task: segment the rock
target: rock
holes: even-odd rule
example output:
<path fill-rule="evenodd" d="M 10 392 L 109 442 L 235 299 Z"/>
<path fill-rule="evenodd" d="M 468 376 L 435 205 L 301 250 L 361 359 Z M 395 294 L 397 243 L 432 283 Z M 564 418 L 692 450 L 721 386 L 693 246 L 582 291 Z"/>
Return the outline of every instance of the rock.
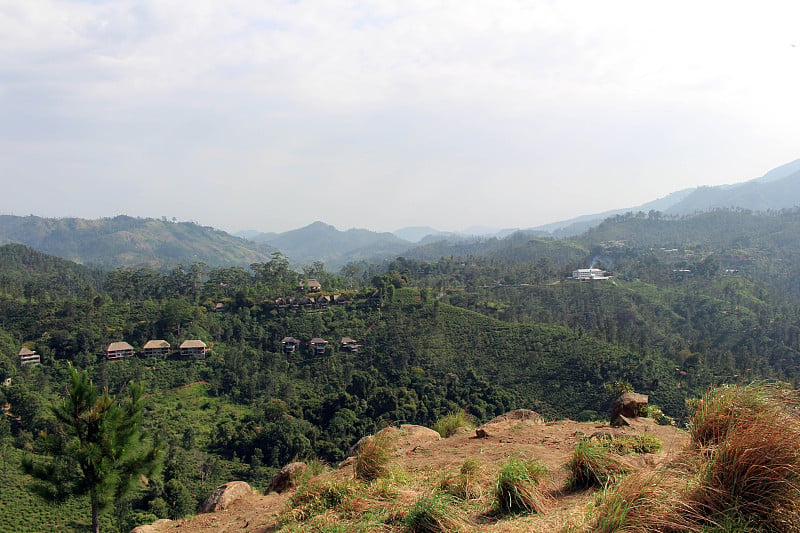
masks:
<path fill-rule="evenodd" d="M 214 491 L 204 503 L 201 510 L 202 513 L 206 513 L 215 512 L 226 508 L 234 502 L 252 493 L 252 489 L 246 482 L 240 481 L 233 481 L 217 487 Z"/>
<path fill-rule="evenodd" d="M 380 430 L 376 435 L 386 435 L 389 439 L 407 438 L 416 439 L 424 441 L 437 441 L 442 439 L 441 435 L 434 430 L 423 426 L 410 424 L 402 424 L 396 427 L 392 426 Z"/>
<path fill-rule="evenodd" d="M 509 421 L 530 421 L 537 424 L 544 424 L 545 422 L 543 417 L 539 414 L 529 409 L 517 409 L 496 417 L 486 424 L 494 424 Z"/>
<path fill-rule="evenodd" d="M 490 437 L 490 434 L 484 429 L 486 428 L 479 428 L 475 430 L 476 436 L 475 434 L 475 438 L 478 438 L 485 439 Z"/>
<path fill-rule="evenodd" d="M 267 491 L 280 493 L 296 486 L 296 480 L 302 475 L 306 468 L 306 464 L 302 462 L 293 462 L 284 466 L 278 473 L 274 475 L 268 487 Z"/>
<path fill-rule="evenodd" d="M 139 526 L 133 529 L 130 533 L 159 533 L 160 529 L 159 526 L 167 524 L 172 522 L 172 520 L 166 519 L 159 519 L 149 525 L 145 525 Z"/>
<path fill-rule="evenodd" d="M 631 392 L 626 392 L 616 399 L 612 406 L 610 419 L 615 420 L 620 415 L 627 418 L 635 418 L 641 414 L 644 406 L 648 405 L 649 399 L 647 395 Z"/>
<path fill-rule="evenodd" d="M 622 415 L 619 415 L 611 421 L 611 426 L 614 427 L 630 426 L 631 425 L 630 421 L 626 417 Z"/>

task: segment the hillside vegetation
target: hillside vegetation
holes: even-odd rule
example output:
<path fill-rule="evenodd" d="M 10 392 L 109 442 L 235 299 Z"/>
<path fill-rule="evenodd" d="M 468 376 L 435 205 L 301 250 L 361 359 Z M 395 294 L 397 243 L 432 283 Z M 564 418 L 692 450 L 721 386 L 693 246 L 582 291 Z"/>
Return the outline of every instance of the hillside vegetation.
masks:
<path fill-rule="evenodd" d="M 604 419 L 615 393 L 629 389 L 649 395 L 659 420 L 684 425 L 690 418 L 687 402 L 722 384 L 745 384 L 755 380 L 781 380 L 794 386 L 800 366 L 800 314 L 797 291 L 791 288 L 798 245 L 794 237 L 795 211 L 769 214 L 714 212 L 693 218 L 669 219 L 655 213 L 617 217 L 575 241 L 556 241 L 519 233 L 505 238 L 469 243 L 435 259 L 403 257 L 377 264 L 353 263 L 331 273 L 318 261 L 298 273 L 280 252 L 244 267 L 189 263 L 162 270 L 144 267 L 95 270 L 16 245 L 0 246 L 0 407 L 0 444 L 9 450 L 4 479 L 15 495 L 0 496 L 3 503 L 33 498 L 18 462 L 25 454 L 42 452 L 42 436 L 52 432 L 55 424 L 46 406 L 62 395 L 69 364 L 88 371 L 95 383 L 115 394 L 131 381 L 144 384 L 146 396 L 145 430 L 164 437 L 164 468 L 100 518 L 106 529 L 128 530 L 136 524 L 193 514 L 214 485 L 237 478 L 263 490 L 276 470 L 294 459 L 317 459 L 336 465 L 360 438 L 390 426 L 413 424 L 430 427 L 447 414 L 460 412 L 480 425 L 512 409 L 531 408 L 550 421 L 570 419 L 582 424 Z M 76 510 L 71 520 L 51 509 L 29 524 L 35 531 L 55 527 L 79 530 L 87 519 Z M 611 279 L 586 283 L 568 278 L 573 270 L 593 264 L 611 273 Z M 180 357 L 177 346 L 189 339 L 202 339 L 209 348 L 205 358 Z M 111 361 L 103 355 L 110 342 L 128 341 L 138 355 Z M 141 348 L 152 339 L 163 339 L 173 347 L 166 357 L 142 357 Z M 17 355 L 22 347 L 41 355 L 41 366 L 21 366 Z M 296 351 L 286 350 L 283 341 L 289 336 L 301 341 Z M 312 290 L 308 278 L 319 280 L 323 290 Z M 356 345 L 339 346 L 344 337 L 356 340 Z M 311 346 L 311 339 L 327 340 L 327 345 Z M 17 521 L 6 525 L 25 530 Z"/>

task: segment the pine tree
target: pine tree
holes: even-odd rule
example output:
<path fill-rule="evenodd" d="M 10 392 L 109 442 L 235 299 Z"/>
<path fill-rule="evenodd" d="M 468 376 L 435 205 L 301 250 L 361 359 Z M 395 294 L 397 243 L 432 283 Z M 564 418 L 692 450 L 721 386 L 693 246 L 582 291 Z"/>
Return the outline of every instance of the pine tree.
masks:
<path fill-rule="evenodd" d="M 50 409 L 55 418 L 57 430 L 54 434 L 44 434 L 42 440 L 44 455 L 26 458 L 23 462 L 26 471 L 39 481 L 37 489 L 40 494 L 51 499 L 58 499 L 88 494 L 91 502 L 92 530 L 99 533 L 99 515 L 102 510 L 126 494 L 142 476 L 151 476 L 159 465 L 161 453 L 159 443 L 145 438 L 141 430 L 143 403 L 143 386 L 129 383 L 127 398 L 112 397 L 107 389 L 100 393 L 96 390 L 86 371 L 80 372 L 70 366 L 70 379 L 67 385 L 67 397 L 52 404 Z"/>

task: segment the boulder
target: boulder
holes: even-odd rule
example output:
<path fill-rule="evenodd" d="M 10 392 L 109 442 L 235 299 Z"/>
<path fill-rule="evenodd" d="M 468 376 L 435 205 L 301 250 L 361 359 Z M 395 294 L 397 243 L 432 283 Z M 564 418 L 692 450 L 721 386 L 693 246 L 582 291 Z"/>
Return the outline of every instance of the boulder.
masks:
<path fill-rule="evenodd" d="M 159 519 L 149 525 L 145 525 L 139 526 L 133 529 L 130 533 L 159 533 L 160 529 L 159 526 L 173 522 L 168 519 Z"/>
<path fill-rule="evenodd" d="M 496 417 L 488 422 L 487 424 L 494 424 L 509 421 L 529 421 L 538 424 L 544 424 L 544 418 L 539 414 L 529 409 L 517 409 Z"/>
<path fill-rule="evenodd" d="M 630 420 L 624 416 L 623 415 L 619 415 L 611 421 L 611 426 L 614 427 L 619 427 L 630 426 Z"/>
<path fill-rule="evenodd" d="M 268 487 L 267 491 L 280 493 L 296 486 L 296 480 L 302 475 L 306 468 L 306 464 L 302 462 L 293 462 L 286 465 L 276 474 L 272 478 Z"/>
<path fill-rule="evenodd" d="M 201 510 L 202 513 L 209 513 L 223 510 L 236 501 L 252 493 L 253 492 L 248 483 L 241 481 L 233 481 L 217 487 L 214 491 L 204 503 Z"/>
<path fill-rule="evenodd" d="M 487 432 L 485 428 L 479 428 L 475 430 L 475 438 L 485 439 L 490 437 L 490 434 Z"/>
<path fill-rule="evenodd" d="M 644 407 L 648 405 L 649 399 L 647 395 L 631 392 L 624 393 L 613 402 L 612 406 L 610 419 L 615 421 L 619 415 L 627 418 L 635 418 L 641 414 Z"/>

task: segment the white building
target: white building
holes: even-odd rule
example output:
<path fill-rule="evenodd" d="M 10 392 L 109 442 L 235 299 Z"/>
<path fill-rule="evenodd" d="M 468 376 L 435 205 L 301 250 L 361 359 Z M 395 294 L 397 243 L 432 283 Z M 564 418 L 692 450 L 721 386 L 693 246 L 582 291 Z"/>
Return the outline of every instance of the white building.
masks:
<path fill-rule="evenodd" d="M 592 268 L 586 269 L 580 269 L 573 271 L 572 278 L 578 280 L 603 280 L 608 279 L 607 272 L 600 269 Z"/>

